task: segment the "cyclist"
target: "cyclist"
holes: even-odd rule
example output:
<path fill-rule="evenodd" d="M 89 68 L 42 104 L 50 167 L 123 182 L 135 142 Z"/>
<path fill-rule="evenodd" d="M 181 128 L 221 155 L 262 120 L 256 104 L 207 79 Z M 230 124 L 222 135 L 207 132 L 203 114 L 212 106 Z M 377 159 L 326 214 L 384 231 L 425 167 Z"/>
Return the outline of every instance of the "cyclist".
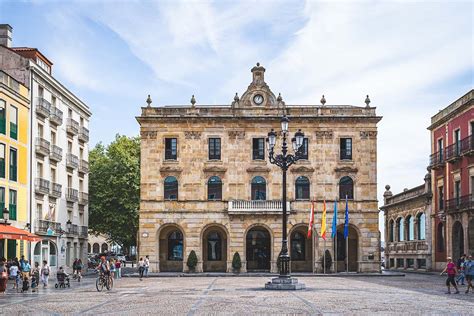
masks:
<path fill-rule="evenodd" d="M 99 264 L 96 269 L 98 270 L 100 274 L 103 274 L 107 276 L 110 275 L 110 269 L 109 264 L 105 257 L 106 256 L 102 256 L 100 261 Z"/>

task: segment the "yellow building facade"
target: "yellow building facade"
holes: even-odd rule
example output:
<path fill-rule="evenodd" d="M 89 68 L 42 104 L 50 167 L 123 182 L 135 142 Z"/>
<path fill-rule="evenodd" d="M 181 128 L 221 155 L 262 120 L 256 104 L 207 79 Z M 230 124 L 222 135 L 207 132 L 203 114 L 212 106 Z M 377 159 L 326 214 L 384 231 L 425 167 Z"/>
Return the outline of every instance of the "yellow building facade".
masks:
<path fill-rule="evenodd" d="M 28 222 L 28 190 L 30 180 L 28 175 L 29 165 L 29 122 L 30 110 L 29 89 L 5 73 L 0 70 L 0 205 L 2 212 L 6 207 L 9 211 L 9 222 L 11 225 L 21 229 L 25 229 Z M 26 241 L 4 239 L 0 239 L 0 255 L 8 259 L 24 255 L 28 258 L 28 245 Z"/>

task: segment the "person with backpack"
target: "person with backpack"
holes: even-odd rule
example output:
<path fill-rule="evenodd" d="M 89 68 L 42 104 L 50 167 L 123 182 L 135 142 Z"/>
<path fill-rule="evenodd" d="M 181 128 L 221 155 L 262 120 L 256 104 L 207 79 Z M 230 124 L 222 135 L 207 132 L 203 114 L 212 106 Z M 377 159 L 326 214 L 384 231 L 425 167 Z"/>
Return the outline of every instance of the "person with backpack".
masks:
<path fill-rule="evenodd" d="M 457 264 L 457 269 L 459 273 L 458 277 L 456 279 L 456 284 L 457 282 L 458 286 L 461 281 L 461 285 L 465 285 L 465 280 L 464 265 L 466 257 L 466 254 L 464 254 L 458 259 Z"/>
<path fill-rule="evenodd" d="M 48 286 L 49 276 L 51 272 L 51 270 L 46 260 L 43 260 L 43 265 L 41 269 L 41 282 L 43 283 L 43 287 L 46 288 Z"/>
<path fill-rule="evenodd" d="M 474 277 L 474 262 L 472 259 L 472 255 L 469 255 L 467 260 L 465 261 L 464 266 L 465 266 L 464 269 L 465 274 L 467 283 L 467 288 L 465 292 L 466 294 L 469 293 L 469 289 L 472 289 L 474 293 L 474 287 L 472 283 L 472 281 Z"/>
<path fill-rule="evenodd" d="M 451 257 L 447 257 L 447 263 L 445 269 L 439 274 L 442 275 L 445 273 L 447 273 L 446 285 L 448 289 L 449 290 L 445 293 L 447 294 L 451 294 L 450 284 L 451 286 L 452 284 L 456 291 L 455 294 L 459 294 L 459 291 L 455 281 L 455 277 L 457 273 L 456 265 L 453 262 Z"/>

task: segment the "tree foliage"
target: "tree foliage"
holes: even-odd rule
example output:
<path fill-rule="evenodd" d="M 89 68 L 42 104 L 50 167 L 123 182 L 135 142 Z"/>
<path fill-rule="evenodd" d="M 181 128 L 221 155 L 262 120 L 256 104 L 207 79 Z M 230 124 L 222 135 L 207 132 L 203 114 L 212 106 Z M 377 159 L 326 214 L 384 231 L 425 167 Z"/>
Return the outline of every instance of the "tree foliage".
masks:
<path fill-rule="evenodd" d="M 189 254 L 187 262 L 187 266 L 188 266 L 190 270 L 194 270 L 198 262 L 198 259 L 196 254 L 194 250 L 191 250 L 190 254 Z"/>
<path fill-rule="evenodd" d="M 90 152 L 89 157 L 90 170 L 89 177 L 89 229 L 94 233 L 107 235 L 109 240 L 122 246 L 125 252 L 131 246 L 135 246 L 138 227 L 138 215 L 140 196 L 140 141 L 138 137 L 131 137 L 121 136 L 117 134 L 115 140 L 106 147 L 101 143 L 97 144 Z"/>

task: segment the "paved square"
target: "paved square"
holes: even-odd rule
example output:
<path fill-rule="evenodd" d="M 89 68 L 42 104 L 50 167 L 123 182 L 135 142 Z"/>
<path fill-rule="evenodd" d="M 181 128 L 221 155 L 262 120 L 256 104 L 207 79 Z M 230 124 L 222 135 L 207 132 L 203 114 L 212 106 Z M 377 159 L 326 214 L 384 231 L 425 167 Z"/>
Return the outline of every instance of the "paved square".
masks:
<path fill-rule="evenodd" d="M 35 293 L 22 294 L 8 291 L 6 295 L 0 297 L 0 314 L 5 315 L 33 314 L 37 315 L 80 314 L 118 314 L 122 315 L 163 314 L 196 315 L 221 314 L 308 314 L 347 313 L 355 314 L 392 313 L 396 314 L 417 313 L 432 313 L 474 314 L 474 294 L 464 294 L 465 287 L 461 287 L 462 293 L 457 295 L 445 295 L 444 277 L 431 275 L 407 274 L 407 277 L 303 277 L 299 279 L 307 285 L 307 290 L 288 292 L 267 291 L 263 289 L 265 283 L 270 278 L 260 277 L 167 277 L 149 278 L 141 281 L 137 278 L 123 278 L 117 281 L 113 290 L 98 293 L 95 288 L 94 278 L 87 278 L 80 284 L 73 282 L 70 289 L 57 289 L 51 288 Z"/>

